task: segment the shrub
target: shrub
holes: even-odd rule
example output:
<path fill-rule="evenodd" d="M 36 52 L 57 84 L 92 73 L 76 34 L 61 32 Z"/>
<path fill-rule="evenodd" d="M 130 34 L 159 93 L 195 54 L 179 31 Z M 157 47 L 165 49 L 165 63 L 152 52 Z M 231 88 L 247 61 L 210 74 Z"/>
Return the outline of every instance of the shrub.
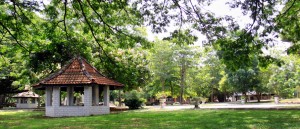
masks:
<path fill-rule="evenodd" d="M 173 105 L 180 105 L 180 102 L 174 102 Z"/>
<path fill-rule="evenodd" d="M 200 97 L 201 102 L 203 103 L 207 102 L 208 98 L 202 97 Z"/>
<path fill-rule="evenodd" d="M 145 99 L 143 99 L 141 94 L 135 90 L 130 91 L 129 93 L 125 94 L 125 105 L 129 107 L 129 109 L 137 109 L 141 107 L 142 107 L 142 106 L 145 101 Z"/>
<path fill-rule="evenodd" d="M 199 102 L 201 101 L 201 97 L 194 97 L 193 99 L 195 107 L 195 108 L 199 108 Z"/>

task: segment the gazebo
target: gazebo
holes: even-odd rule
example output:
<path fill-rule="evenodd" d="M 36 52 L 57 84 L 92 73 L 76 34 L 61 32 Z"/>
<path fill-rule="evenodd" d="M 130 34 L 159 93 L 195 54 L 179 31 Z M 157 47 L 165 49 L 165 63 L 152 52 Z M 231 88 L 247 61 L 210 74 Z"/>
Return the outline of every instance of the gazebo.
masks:
<path fill-rule="evenodd" d="M 109 99 L 109 91 L 115 89 L 122 88 L 124 85 L 118 82 L 108 78 L 103 75 L 91 65 L 83 58 L 79 56 L 72 59 L 64 66 L 58 71 L 52 74 L 48 77 L 42 80 L 38 83 L 32 86 L 37 89 L 41 89 L 45 90 L 45 104 L 46 116 L 54 117 L 69 116 L 84 116 L 102 114 L 110 114 Z M 78 96 L 83 96 L 82 98 L 83 102 L 78 104 L 76 100 Z M 67 102 L 65 105 L 61 99 L 65 98 Z M 100 100 L 103 101 L 103 104 L 99 104 Z"/>
<path fill-rule="evenodd" d="M 17 94 L 13 96 L 14 99 L 15 97 L 17 101 L 16 102 L 16 108 L 36 108 L 38 107 L 38 103 L 40 96 L 37 94 L 31 91 L 26 91 L 28 92 L 22 92 Z"/>

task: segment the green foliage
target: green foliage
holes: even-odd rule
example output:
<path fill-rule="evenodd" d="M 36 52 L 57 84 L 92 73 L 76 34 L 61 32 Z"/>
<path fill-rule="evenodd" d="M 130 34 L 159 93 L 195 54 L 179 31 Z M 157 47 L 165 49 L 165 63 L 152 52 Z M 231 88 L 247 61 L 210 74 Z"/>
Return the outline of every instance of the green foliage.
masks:
<path fill-rule="evenodd" d="M 102 55 L 99 61 L 98 57 L 95 61 L 95 66 L 98 66 L 99 69 L 102 70 L 101 72 L 110 77 L 114 78 L 125 85 L 125 90 L 127 91 L 138 88 L 139 87 L 143 87 L 147 84 L 149 79 L 150 79 L 150 71 L 148 67 L 149 63 L 148 54 L 148 52 L 140 47 L 137 47 L 139 46 L 129 49 L 121 49 L 113 50 L 109 53 L 109 57 L 113 57 L 112 61 L 111 63 L 110 59 Z"/>
<path fill-rule="evenodd" d="M 155 45 L 154 43 L 153 51 L 151 51 L 151 55 L 150 59 L 151 63 L 150 67 L 153 74 L 154 87 L 155 85 L 161 87 L 156 89 L 161 90 L 163 91 L 166 88 L 172 87 L 175 85 L 170 82 L 178 80 L 176 79 L 179 77 L 177 76 L 179 71 L 178 67 L 176 65 L 174 58 L 174 48 L 172 44 L 170 42 L 166 41 L 156 41 Z"/>
<path fill-rule="evenodd" d="M 258 78 L 258 73 L 252 69 L 240 69 L 235 72 L 231 73 L 229 73 L 228 78 L 229 82 L 234 88 L 237 92 L 240 92 L 245 93 L 249 91 L 253 91 L 255 89 L 253 88 L 258 86 L 260 82 Z"/>
<path fill-rule="evenodd" d="M 252 78 L 246 83 L 253 83 L 256 75 L 262 83 L 257 86 L 245 86 L 259 92 L 266 91 L 266 82 L 271 76 L 267 71 L 260 71 L 253 67 L 253 60 L 257 60 L 259 66 L 266 67 L 271 63 L 282 64 L 280 60 L 275 59 L 274 56 L 262 56 L 262 49 L 272 40 L 268 34 L 279 32 L 283 40 L 289 41 L 294 44 L 287 52 L 292 53 L 297 53 L 300 47 L 299 42 L 299 1 L 295 0 L 282 1 L 264 0 L 258 0 L 230 1 L 231 8 L 241 8 L 243 14 L 248 14 L 253 21 L 244 28 L 239 27 L 231 16 L 217 17 L 210 12 L 203 10 L 203 7 L 210 5 L 212 1 L 151 1 L 145 2 L 140 0 L 128 1 L 96 1 L 92 0 L 84 1 L 77 0 L 73 1 L 65 1 L 53 0 L 46 4 L 41 3 L 41 1 L 33 0 L 29 1 L 0 1 L 0 8 L 0 77 L 15 77 L 14 85 L 32 84 L 52 73 L 62 66 L 75 55 L 81 55 L 107 76 L 125 84 L 125 92 L 140 87 L 144 87 L 150 97 L 161 90 L 171 91 L 171 96 L 183 96 L 182 94 L 207 97 L 217 91 L 229 93 L 241 87 L 232 88 L 231 81 L 233 77 L 233 73 L 250 76 L 245 78 Z M 197 31 L 206 35 L 208 42 L 213 45 L 220 60 L 216 59 L 214 54 L 203 54 L 203 62 L 199 63 L 197 48 L 189 46 L 199 39 L 193 33 Z M 169 41 L 157 41 L 153 44 L 146 40 L 147 32 L 143 25 L 151 26 L 153 32 L 159 32 L 166 31 L 166 27 L 171 26 L 175 29 L 167 39 Z M 273 79 L 277 78 L 284 78 L 284 75 L 272 76 L 273 83 L 287 81 L 283 88 L 292 86 L 287 92 L 291 91 L 294 85 L 298 85 L 296 81 L 297 72 L 294 79 Z M 281 14 L 277 15 L 276 5 L 281 3 L 285 6 Z M 182 28 L 191 28 L 186 30 Z"/>
<path fill-rule="evenodd" d="M 20 87 L 20 85 L 14 85 L 13 82 L 17 79 L 14 77 L 0 77 L 0 108 L 1 108 L 8 103 L 8 99 L 9 99 L 8 97 L 14 94 L 21 92 Z"/>
<path fill-rule="evenodd" d="M 176 45 L 183 46 L 195 44 L 193 43 L 196 42 L 198 38 L 196 36 L 192 35 L 192 31 L 190 30 L 185 30 L 183 31 L 179 30 L 175 30 L 175 31 L 171 33 L 171 36 L 164 39 L 164 40 L 168 40 L 176 44 Z"/>
<path fill-rule="evenodd" d="M 0 51 L 1 57 L 6 63 L 0 63 L 1 72 L 0 74 L 17 76 L 17 81 L 21 84 L 32 84 L 52 73 L 61 67 L 71 58 L 76 55 L 80 55 L 85 58 L 90 62 L 96 64 L 97 69 L 101 68 L 101 72 L 105 73 L 108 77 L 113 78 L 126 85 L 126 91 L 144 85 L 148 78 L 148 70 L 146 69 L 147 61 L 144 56 L 136 58 L 133 56 L 140 52 L 128 52 L 124 55 L 113 54 L 122 49 L 136 48 L 137 44 L 141 48 L 147 48 L 151 47 L 145 36 L 145 30 L 139 26 L 142 25 L 139 12 L 128 6 L 127 2 L 114 2 L 82 1 L 65 2 L 54 0 L 47 4 L 41 4 L 40 1 L 3 1 L 0 5 L 0 32 L 2 36 L 0 42 Z M 129 61 L 132 57 L 138 60 Z M 115 60 L 116 56 L 120 59 Z"/>
<path fill-rule="evenodd" d="M 299 24 L 300 20 L 299 15 L 300 2 L 296 0 L 290 0 L 288 1 L 287 1 L 282 11 L 281 12 L 282 14 L 276 17 L 276 19 L 277 27 L 281 29 L 280 31 L 281 37 L 283 40 L 292 42 L 293 44 L 293 46 L 289 49 L 289 53 L 297 53 L 299 52 L 299 48 L 300 34 L 298 30 L 300 29 L 300 25 Z"/>
<path fill-rule="evenodd" d="M 177 96 L 188 97 L 191 93 L 188 88 L 191 84 L 187 79 L 189 75 L 188 73 L 189 69 L 193 69 L 198 64 L 199 60 L 197 51 L 200 50 L 196 47 L 188 46 L 186 43 L 178 44 L 179 37 L 169 37 L 168 41 L 164 40 L 165 41 L 156 41 L 153 48 L 151 52 L 151 70 L 153 74 L 153 78 L 152 82 L 147 87 L 147 92 L 151 94 L 152 96 L 156 96 L 156 93 L 163 92 L 170 92 L 170 96 Z M 185 37 L 180 37 L 183 38 Z"/>
<path fill-rule="evenodd" d="M 200 50 L 200 59 L 198 68 L 194 68 L 189 71 L 189 78 L 187 79 L 190 86 L 191 87 L 189 87 L 191 91 L 195 92 L 195 96 L 200 96 L 208 98 L 210 95 L 212 99 L 213 97 L 218 91 L 219 86 L 219 82 L 221 79 L 223 75 L 221 74 L 225 67 L 224 66 L 216 56 L 216 52 L 210 47 L 209 49 L 209 47 L 205 50 Z"/>
<path fill-rule="evenodd" d="M 235 90 L 235 89 L 230 83 L 228 79 L 228 74 L 224 73 L 226 72 L 224 71 L 221 72 L 222 77 L 220 81 L 219 80 L 219 85 L 218 90 L 226 94 L 229 94 L 234 92 Z"/>
<path fill-rule="evenodd" d="M 171 96 L 171 92 L 167 91 L 161 91 L 163 92 L 159 92 L 155 94 L 156 98 L 158 99 L 163 98 L 167 98 L 165 97 Z"/>
<path fill-rule="evenodd" d="M 262 54 L 262 50 L 261 49 L 263 45 L 263 44 L 250 33 L 245 30 L 241 30 L 241 31 L 234 32 L 230 37 L 222 39 L 218 39 L 213 45 L 216 50 L 217 50 L 217 54 L 222 63 L 226 65 L 226 68 L 232 71 L 235 71 L 239 69 L 243 69 L 249 67 L 251 67 L 253 59 L 260 54 Z"/>
<path fill-rule="evenodd" d="M 296 87 L 300 85 L 299 80 L 300 75 L 299 72 L 299 64 L 300 64 L 298 56 L 294 56 L 290 55 L 289 58 L 290 59 L 285 59 L 285 63 L 284 65 L 280 67 L 276 66 L 272 66 L 272 69 L 273 73 L 270 77 L 269 81 L 267 85 L 270 90 L 277 95 L 284 98 L 289 98 L 293 97 L 293 93 L 294 93 Z"/>
<path fill-rule="evenodd" d="M 133 90 L 125 94 L 125 105 L 129 107 L 129 109 L 137 109 L 141 108 L 143 104 L 145 101 L 145 100 L 140 92 L 136 91 L 137 90 Z"/>

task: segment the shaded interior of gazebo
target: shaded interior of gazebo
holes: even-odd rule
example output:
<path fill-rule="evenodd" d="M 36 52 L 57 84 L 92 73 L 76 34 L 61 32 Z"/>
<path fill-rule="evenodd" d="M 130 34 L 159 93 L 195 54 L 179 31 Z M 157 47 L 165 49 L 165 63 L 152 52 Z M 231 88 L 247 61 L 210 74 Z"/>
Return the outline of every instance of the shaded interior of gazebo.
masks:
<path fill-rule="evenodd" d="M 115 89 L 123 88 L 123 84 L 120 83 L 108 78 L 103 75 L 98 71 L 84 59 L 81 57 L 74 57 L 61 69 L 48 77 L 40 81 L 38 84 L 34 85 L 34 88 L 39 89 L 44 89 L 46 97 L 45 98 L 45 104 L 46 116 L 56 117 L 65 116 L 82 116 L 102 114 L 107 114 L 110 112 L 109 103 L 109 91 Z"/>

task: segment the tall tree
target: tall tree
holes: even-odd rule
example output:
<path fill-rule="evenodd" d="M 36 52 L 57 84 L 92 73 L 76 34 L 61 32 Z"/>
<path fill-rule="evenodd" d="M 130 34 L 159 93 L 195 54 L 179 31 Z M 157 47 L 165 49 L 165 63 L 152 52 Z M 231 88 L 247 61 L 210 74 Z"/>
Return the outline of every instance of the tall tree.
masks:
<path fill-rule="evenodd" d="M 155 83 L 152 85 L 160 85 L 160 91 L 166 91 L 166 88 L 171 88 L 170 81 L 171 81 L 175 78 L 177 78 L 177 73 L 178 69 L 176 66 L 174 58 L 174 45 L 168 41 L 165 41 L 157 40 L 151 52 L 152 52 L 151 57 L 151 68 L 154 74 L 153 75 L 154 82 L 158 82 L 155 84 Z M 172 94 L 174 94 L 173 92 L 172 90 Z"/>
<path fill-rule="evenodd" d="M 300 83 L 298 80 L 299 80 L 299 57 L 294 55 L 288 55 L 289 58 L 285 58 L 285 64 L 280 67 L 278 66 L 273 66 L 275 65 L 270 66 L 273 72 L 273 73 L 271 76 L 267 85 L 273 93 L 278 96 L 285 98 L 289 98 L 293 97 L 293 92 L 294 94 L 295 89 Z"/>
<path fill-rule="evenodd" d="M 195 92 L 197 96 L 208 98 L 210 97 L 210 99 L 212 102 L 217 94 L 218 96 L 219 90 L 218 92 L 219 86 L 219 82 L 221 79 L 223 75 L 220 73 L 224 70 L 224 66 L 217 57 L 215 51 L 210 47 L 205 47 L 207 48 L 198 50 L 200 56 L 197 57 L 193 60 L 199 60 L 196 64 L 189 72 L 189 76 L 188 80 L 191 86 L 190 89 Z M 217 98 L 223 101 L 224 100 L 223 98 L 222 100 L 220 96 Z"/>
<path fill-rule="evenodd" d="M 186 85 L 186 77 L 188 68 L 194 65 L 195 65 L 194 60 L 197 55 L 191 48 L 189 45 L 192 45 L 198 38 L 190 33 L 192 33 L 192 31 L 187 29 L 188 30 L 176 30 L 173 32 L 172 32 L 170 37 L 165 38 L 165 40 L 168 40 L 175 44 L 175 59 L 180 68 L 180 88 L 181 86 L 180 95 L 180 103 L 184 102 L 183 101 L 183 96 L 185 91 Z"/>
<path fill-rule="evenodd" d="M 229 73 L 228 77 L 229 83 L 233 86 L 236 91 L 242 93 L 245 97 L 246 95 L 246 93 L 250 91 L 253 91 L 255 87 L 259 85 L 259 81 L 256 71 L 252 69 L 240 69 L 235 72 L 231 73 Z"/>

